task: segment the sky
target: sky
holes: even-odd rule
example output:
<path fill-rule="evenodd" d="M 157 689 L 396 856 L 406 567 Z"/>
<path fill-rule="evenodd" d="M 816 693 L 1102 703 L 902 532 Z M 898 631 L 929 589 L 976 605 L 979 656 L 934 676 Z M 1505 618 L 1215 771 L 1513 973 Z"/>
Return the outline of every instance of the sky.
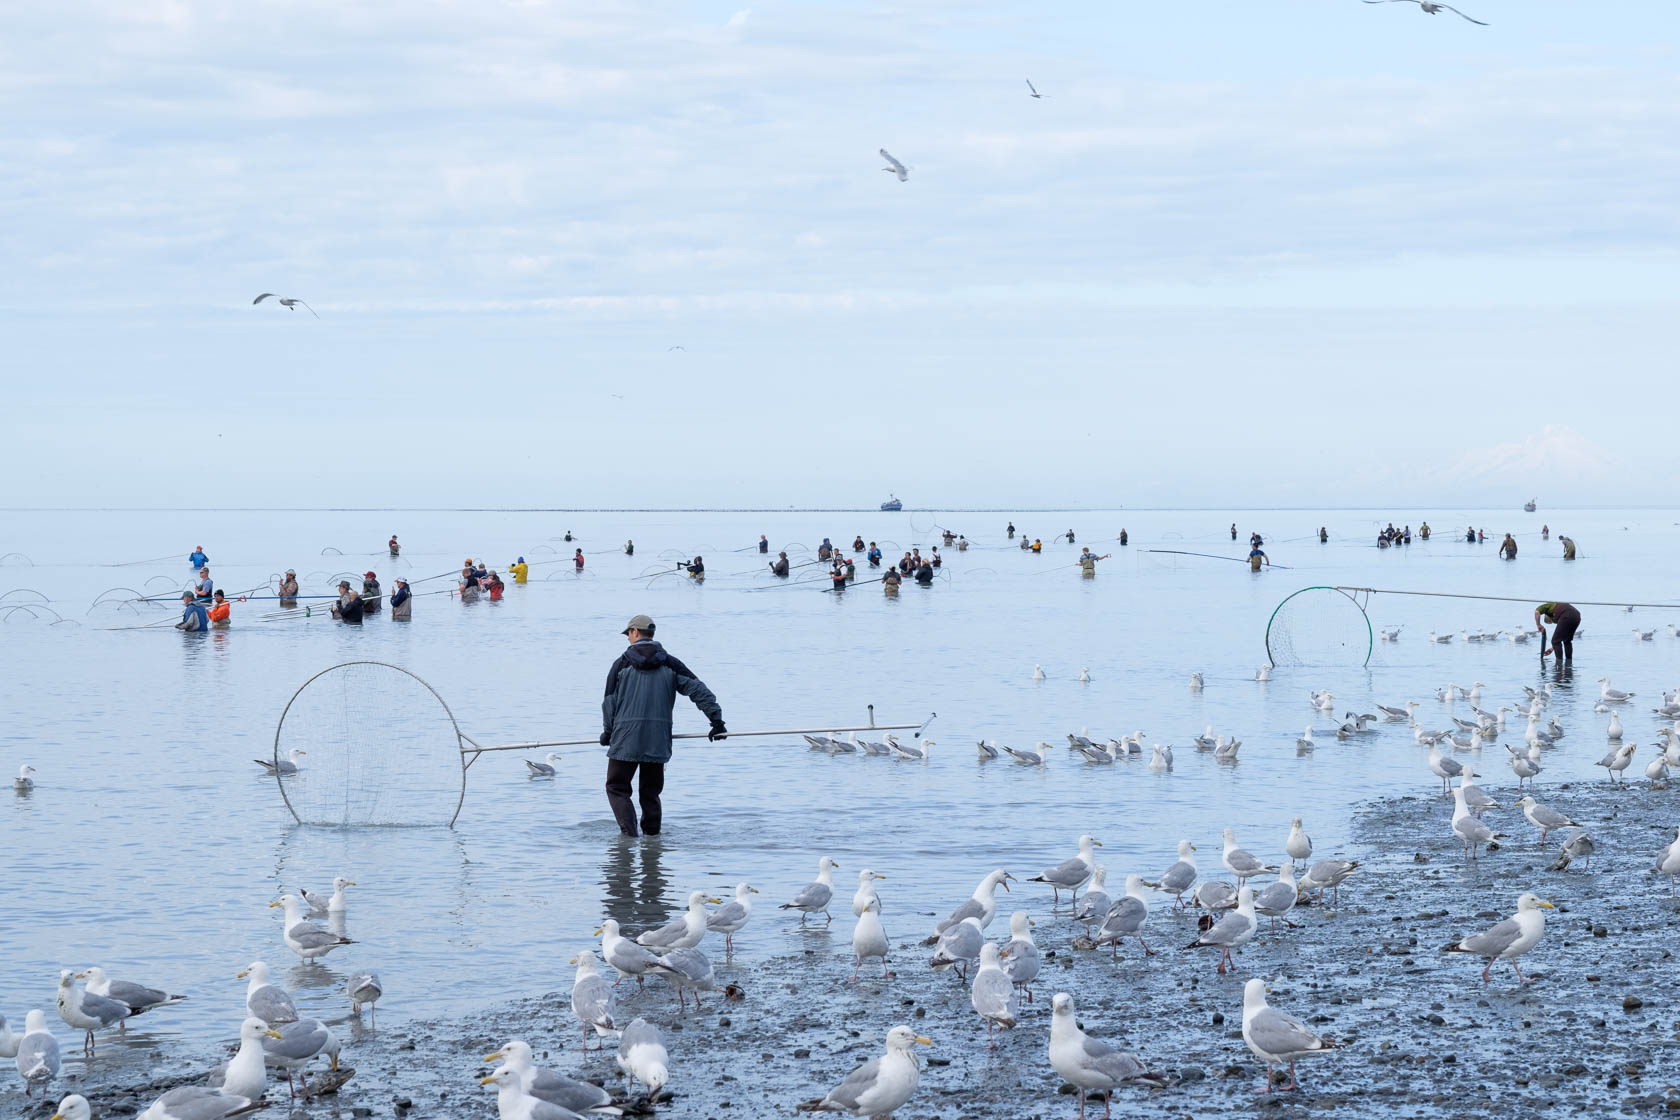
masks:
<path fill-rule="evenodd" d="M 1680 222 L 1680 4 L 1629 0 L 1606 10 L 1565 0 L 1463 0 L 1486 28 L 1406 2 L 990 3 L 642 2 L 67 0 L 9 7 L 0 46 L 1 458 L 10 506 L 869 507 L 894 492 L 911 507 L 1346 505 L 1676 504 L 1667 451 Z M 263 291 L 306 299 L 310 312 L 250 301 Z M 911 168 L 907 183 L 883 171 L 882 146 Z"/>

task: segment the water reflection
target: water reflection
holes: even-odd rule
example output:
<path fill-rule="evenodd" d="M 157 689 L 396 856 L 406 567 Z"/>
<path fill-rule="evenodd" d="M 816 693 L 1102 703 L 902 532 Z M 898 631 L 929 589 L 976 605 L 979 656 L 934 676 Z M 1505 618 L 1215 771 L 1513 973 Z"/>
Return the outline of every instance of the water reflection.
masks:
<path fill-rule="evenodd" d="M 669 880 L 662 865 L 663 838 L 659 836 L 627 837 L 620 835 L 608 843 L 602 870 L 602 917 L 614 918 L 627 928 L 662 923 L 670 916 L 671 904 L 667 897 Z"/>

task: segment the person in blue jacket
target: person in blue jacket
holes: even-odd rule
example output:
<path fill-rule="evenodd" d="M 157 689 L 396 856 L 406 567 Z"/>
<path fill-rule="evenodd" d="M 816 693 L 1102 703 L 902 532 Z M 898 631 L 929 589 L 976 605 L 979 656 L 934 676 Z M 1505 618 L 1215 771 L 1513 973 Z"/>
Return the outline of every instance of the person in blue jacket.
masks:
<path fill-rule="evenodd" d="M 195 598 L 192 592 L 184 592 L 182 596 L 183 612 L 181 621 L 175 624 L 175 628 L 184 632 L 206 632 L 209 628 L 208 612 Z"/>
<path fill-rule="evenodd" d="M 604 728 L 598 741 L 609 749 L 605 792 L 623 836 L 634 837 L 638 834 L 636 808 L 631 799 L 631 782 L 640 770 L 637 797 L 641 810 L 641 829 L 648 835 L 659 835 L 662 825 L 661 794 L 664 782 L 664 767 L 672 755 L 672 715 L 677 694 L 687 696 L 710 720 L 709 740 L 716 741 L 728 736 L 720 706 L 714 694 L 690 669 L 653 639 L 655 624 L 646 614 L 631 618 L 623 632 L 630 645 L 613 663 L 607 676 L 602 706 Z"/>
<path fill-rule="evenodd" d="M 189 562 L 192 568 L 196 571 L 206 566 L 208 562 L 208 558 L 201 545 L 196 547 L 189 557 Z"/>

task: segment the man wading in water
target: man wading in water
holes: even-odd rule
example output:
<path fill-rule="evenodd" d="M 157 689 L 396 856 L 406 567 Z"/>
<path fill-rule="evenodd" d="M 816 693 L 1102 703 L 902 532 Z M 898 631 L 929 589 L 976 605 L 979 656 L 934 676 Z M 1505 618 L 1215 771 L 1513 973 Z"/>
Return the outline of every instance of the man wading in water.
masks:
<path fill-rule="evenodd" d="M 648 836 L 661 833 L 662 813 L 660 798 L 664 782 L 664 768 L 672 754 L 672 716 L 676 694 L 687 696 L 710 720 L 709 740 L 718 741 L 727 737 L 720 706 L 713 692 L 682 663 L 653 639 L 655 624 L 647 615 L 636 615 L 623 631 L 630 646 L 612 665 L 607 677 L 603 702 L 603 729 L 599 743 L 609 748 L 606 786 L 607 798 L 623 835 L 634 838 L 638 833 L 636 810 L 631 798 L 631 782 L 639 767 L 641 772 L 637 792 L 641 810 L 641 828 Z"/>

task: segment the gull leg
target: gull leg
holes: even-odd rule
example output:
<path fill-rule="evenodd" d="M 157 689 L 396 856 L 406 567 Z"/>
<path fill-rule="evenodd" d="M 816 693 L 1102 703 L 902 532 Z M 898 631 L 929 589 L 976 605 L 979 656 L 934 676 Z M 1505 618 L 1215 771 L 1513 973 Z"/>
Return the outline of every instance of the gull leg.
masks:
<path fill-rule="evenodd" d="M 1490 982 L 1491 978 L 1490 974 L 1492 959 L 1490 958 L 1487 963 L 1482 976 L 1484 983 Z"/>
<path fill-rule="evenodd" d="M 824 912 L 825 916 L 825 928 L 828 928 L 832 921 L 832 916 L 825 908 Z"/>
<path fill-rule="evenodd" d="M 1290 1083 L 1282 1087 L 1280 1091 L 1293 1091 L 1298 1089 L 1294 1064 L 1292 1059 L 1289 1064 L 1290 1078 Z"/>
<path fill-rule="evenodd" d="M 1144 941 L 1140 935 L 1138 935 L 1138 939 L 1145 951 L 1147 956 L 1157 955 L 1155 951 L 1151 950 Z"/>
<path fill-rule="evenodd" d="M 1529 978 L 1524 977 L 1517 962 L 1513 959 L 1513 967 L 1522 985 L 1526 986 L 1532 982 Z"/>

